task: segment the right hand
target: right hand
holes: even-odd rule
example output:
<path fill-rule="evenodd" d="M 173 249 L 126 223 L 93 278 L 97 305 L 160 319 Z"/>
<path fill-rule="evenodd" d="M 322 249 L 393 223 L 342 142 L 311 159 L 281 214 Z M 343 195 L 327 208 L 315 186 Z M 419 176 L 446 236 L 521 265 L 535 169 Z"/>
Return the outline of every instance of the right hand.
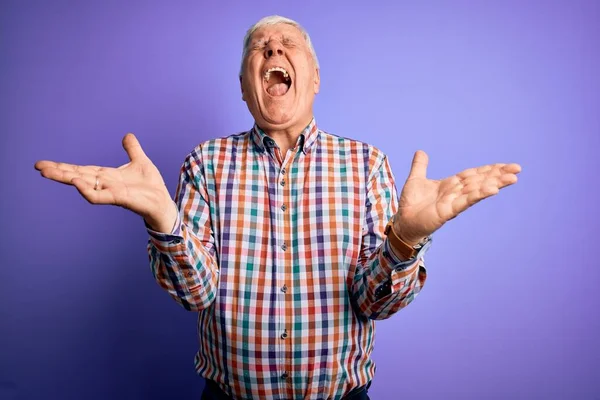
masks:
<path fill-rule="evenodd" d="M 144 218 L 149 226 L 156 231 L 166 233 L 171 232 L 177 218 L 178 210 L 170 195 L 162 177 L 157 168 L 146 155 L 136 137 L 130 133 L 123 138 L 123 146 L 131 161 L 117 168 L 93 166 L 83 166 L 45 160 L 36 162 L 35 168 L 40 171 L 43 177 L 65 184 L 74 186 L 85 199 L 92 204 L 116 205 L 130 210 Z"/>

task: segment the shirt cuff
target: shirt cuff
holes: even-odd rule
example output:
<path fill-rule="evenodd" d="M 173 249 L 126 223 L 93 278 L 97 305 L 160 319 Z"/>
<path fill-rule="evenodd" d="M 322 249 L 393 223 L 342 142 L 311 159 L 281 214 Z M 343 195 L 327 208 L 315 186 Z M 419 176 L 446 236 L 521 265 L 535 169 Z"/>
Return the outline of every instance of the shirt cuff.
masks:
<path fill-rule="evenodd" d="M 169 233 L 164 233 L 158 232 L 154 230 L 144 221 L 146 229 L 151 239 L 155 244 L 164 246 L 167 245 L 177 245 L 183 243 L 184 239 L 182 235 L 182 225 L 181 219 L 179 214 L 177 214 L 177 218 L 172 231 Z"/>

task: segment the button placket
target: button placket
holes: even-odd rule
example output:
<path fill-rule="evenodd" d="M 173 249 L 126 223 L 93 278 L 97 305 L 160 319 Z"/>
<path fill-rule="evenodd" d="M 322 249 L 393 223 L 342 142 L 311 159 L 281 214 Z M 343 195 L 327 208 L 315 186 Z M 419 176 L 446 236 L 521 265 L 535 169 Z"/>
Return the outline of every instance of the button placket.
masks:
<path fill-rule="evenodd" d="M 275 327 L 276 331 L 271 333 L 278 336 L 278 343 L 274 343 L 278 353 L 277 361 L 278 373 L 282 384 L 285 384 L 289 376 L 287 369 L 287 361 L 285 356 L 287 332 L 285 327 L 287 323 L 286 319 L 285 304 L 286 300 L 284 294 L 276 300 L 276 306 L 278 309 Z M 286 220 L 284 212 L 278 213 L 276 227 L 275 225 L 277 242 L 279 249 L 277 259 L 275 280 L 276 278 L 276 283 L 280 288 L 287 281 L 285 276 L 286 264 L 286 260 L 285 253 L 287 249 L 286 238 L 285 234 L 286 230 Z M 279 156 L 274 157 L 281 163 L 279 171 L 271 171 L 275 173 L 271 177 L 274 181 L 275 185 L 279 184 L 280 189 L 276 190 L 277 196 L 275 206 L 281 208 L 286 202 L 286 192 L 285 187 L 286 181 L 285 177 L 281 172 L 283 165 L 285 165 L 285 160 L 281 160 Z"/>
<path fill-rule="evenodd" d="M 278 275 L 281 295 L 278 302 L 280 307 L 283 307 L 281 317 L 278 326 L 280 330 L 279 335 L 280 340 L 279 344 L 282 351 L 282 357 L 279 362 L 282 383 L 289 384 L 290 380 L 289 361 L 284 355 L 289 349 L 291 336 L 286 327 L 289 322 L 285 304 L 291 300 L 287 295 L 290 289 L 285 282 L 289 281 L 286 252 L 291 249 L 288 234 L 290 221 L 287 213 L 289 206 L 291 192 L 287 190 L 290 182 L 287 175 L 288 169 L 288 165 L 291 161 L 292 155 L 288 152 L 285 157 L 278 174 L 276 176 L 281 189 L 276 191 L 280 194 L 277 199 L 281 212 L 278 216 L 278 220 L 281 222 L 278 227 L 281 234 L 279 237 L 282 264 L 278 265 L 279 274 Z"/>

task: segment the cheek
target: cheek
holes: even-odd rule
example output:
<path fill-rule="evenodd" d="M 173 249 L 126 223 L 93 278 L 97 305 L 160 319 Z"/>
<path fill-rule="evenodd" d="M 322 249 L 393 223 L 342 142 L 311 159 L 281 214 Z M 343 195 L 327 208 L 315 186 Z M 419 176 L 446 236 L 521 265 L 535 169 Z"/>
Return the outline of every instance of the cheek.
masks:
<path fill-rule="evenodd" d="M 254 81 L 257 75 L 257 71 L 258 71 L 260 67 L 259 63 L 258 61 L 252 58 L 250 58 L 245 62 L 244 67 L 244 74 L 243 76 L 247 83 L 251 82 L 255 82 Z"/>
<path fill-rule="evenodd" d="M 260 89 L 256 86 L 260 86 L 261 82 L 256 80 L 255 76 L 252 75 L 253 71 L 251 69 L 245 71 L 242 81 L 242 92 L 247 96 L 251 96 L 253 92 L 254 92 Z"/>
<path fill-rule="evenodd" d="M 316 78 L 312 72 L 313 71 L 305 71 L 303 77 L 304 79 L 303 90 L 307 91 L 309 94 L 313 94 L 317 90 L 316 79 Z"/>

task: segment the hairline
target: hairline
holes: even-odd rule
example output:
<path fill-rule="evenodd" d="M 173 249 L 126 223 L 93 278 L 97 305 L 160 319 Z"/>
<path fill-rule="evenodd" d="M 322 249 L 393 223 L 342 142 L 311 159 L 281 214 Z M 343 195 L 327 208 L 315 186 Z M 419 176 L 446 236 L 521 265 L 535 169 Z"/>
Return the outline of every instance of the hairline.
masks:
<path fill-rule="evenodd" d="M 283 24 L 291 25 L 298 29 L 301 33 L 305 41 L 315 63 L 317 69 L 319 69 L 319 62 L 309 34 L 298 22 L 288 18 L 277 15 L 272 15 L 263 18 L 257 22 L 251 27 L 248 29 L 244 37 L 241 64 L 239 72 L 239 76 L 241 77 L 243 73 L 244 63 L 247 56 L 251 38 L 254 33 L 259 29 L 265 26 Z"/>

